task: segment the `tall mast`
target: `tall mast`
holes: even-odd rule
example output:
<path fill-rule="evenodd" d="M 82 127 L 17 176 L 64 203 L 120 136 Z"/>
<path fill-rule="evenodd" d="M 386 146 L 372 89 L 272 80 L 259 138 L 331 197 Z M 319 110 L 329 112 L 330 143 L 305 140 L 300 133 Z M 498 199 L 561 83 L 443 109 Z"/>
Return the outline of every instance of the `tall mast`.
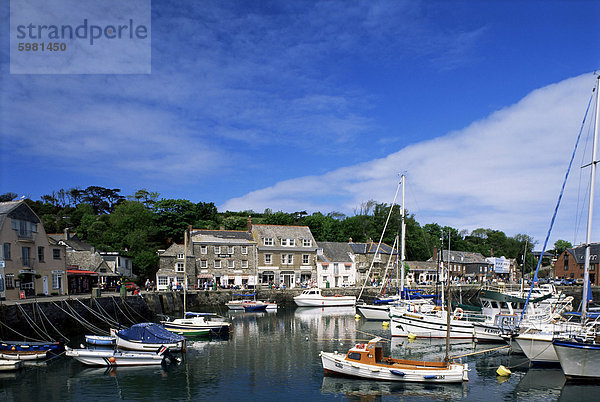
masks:
<path fill-rule="evenodd" d="M 401 243 L 400 247 L 401 255 L 401 261 L 400 265 L 401 275 L 401 285 L 400 292 L 401 296 L 404 292 L 405 280 L 405 272 L 404 268 L 405 256 L 405 182 L 406 178 L 404 174 L 401 176 L 402 188 L 402 193 L 401 216 Z"/>
<path fill-rule="evenodd" d="M 591 252 L 590 247 L 592 226 L 593 208 L 594 196 L 595 178 L 597 158 L 597 146 L 599 126 L 600 108 L 600 97 L 599 93 L 600 85 L 600 74 L 597 78 L 596 93 L 596 109 L 595 124 L 590 177 L 590 188 L 586 237 L 584 269 L 584 281 L 582 307 L 582 321 L 585 321 L 587 317 L 587 305 L 589 281 L 589 269 Z"/>
<path fill-rule="evenodd" d="M 188 282 L 187 269 L 187 260 L 188 238 L 188 231 L 187 228 L 184 234 L 184 302 L 183 300 L 184 318 L 186 313 L 187 291 Z"/>

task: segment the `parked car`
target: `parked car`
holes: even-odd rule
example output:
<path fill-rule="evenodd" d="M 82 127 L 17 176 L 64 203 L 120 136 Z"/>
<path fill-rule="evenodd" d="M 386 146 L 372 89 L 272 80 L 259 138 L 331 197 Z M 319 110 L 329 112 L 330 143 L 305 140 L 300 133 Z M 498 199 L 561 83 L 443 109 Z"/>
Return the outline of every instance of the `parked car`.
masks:
<path fill-rule="evenodd" d="M 575 279 L 575 285 L 580 285 L 580 286 L 584 284 L 584 282 L 583 278 L 579 278 Z"/>
<path fill-rule="evenodd" d="M 133 282 L 124 282 L 124 285 L 127 291 L 135 292 L 136 290 L 140 290 L 140 287 L 136 284 Z"/>

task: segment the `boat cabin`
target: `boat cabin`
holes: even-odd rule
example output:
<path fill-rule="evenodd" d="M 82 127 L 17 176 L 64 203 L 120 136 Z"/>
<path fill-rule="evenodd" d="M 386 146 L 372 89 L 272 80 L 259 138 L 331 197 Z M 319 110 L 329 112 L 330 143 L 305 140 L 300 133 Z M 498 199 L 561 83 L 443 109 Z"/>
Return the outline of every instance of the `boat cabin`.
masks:
<path fill-rule="evenodd" d="M 365 344 L 363 343 L 357 344 L 348 351 L 345 360 L 370 365 L 404 367 L 411 366 L 414 368 L 436 368 L 447 368 L 448 364 L 444 362 L 414 361 L 410 360 L 396 359 L 383 355 L 383 349 L 379 342 L 383 339 L 379 338 L 374 338 Z"/>

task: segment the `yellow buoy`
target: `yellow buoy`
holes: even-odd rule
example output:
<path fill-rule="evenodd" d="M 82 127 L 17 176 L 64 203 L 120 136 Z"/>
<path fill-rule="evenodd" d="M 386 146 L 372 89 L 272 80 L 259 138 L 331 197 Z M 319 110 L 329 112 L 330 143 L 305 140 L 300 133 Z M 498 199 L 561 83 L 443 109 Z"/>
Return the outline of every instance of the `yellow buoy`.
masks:
<path fill-rule="evenodd" d="M 411 340 L 413 340 L 417 338 L 417 336 L 413 333 L 409 333 L 408 335 L 408 339 Z"/>
<path fill-rule="evenodd" d="M 359 320 L 361 316 L 358 314 L 356 314 L 355 317 L 356 320 Z"/>
<path fill-rule="evenodd" d="M 389 326 L 389 322 L 387 321 L 383 321 L 382 324 L 383 327 L 385 327 Z"/>
<path fill-rule="evenodd" d="M 507 368 L 502 365 L 500 365 L 496 372 L 498 376 L 509 376 L 511 375 L 511 371 Z"/>

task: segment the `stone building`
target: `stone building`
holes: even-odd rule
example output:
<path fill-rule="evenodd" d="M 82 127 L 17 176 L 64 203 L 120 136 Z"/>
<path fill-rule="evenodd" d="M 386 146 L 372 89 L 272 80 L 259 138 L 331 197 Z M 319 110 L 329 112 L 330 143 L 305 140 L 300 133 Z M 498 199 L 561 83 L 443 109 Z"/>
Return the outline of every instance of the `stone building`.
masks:
<path fill-rule="evenodd" d="M 316 266 L 317 244 L 309 228 L 304 226 L 260 225 L 251 225 L 251 232 L 257 247 L 257 266 L 259 282 L 263 284 L 271 284 L 288 288 L 294 288 L 309 284 L 316 280 Z"/>
<path fill-rule="evenodd" d="M 398 255 L 398 250 L 382 242 L 378 250 L 378 244 L 369 239 L 367 243 L 354 243 L 351 238 L 349 243 L 357 272 L 356 284 L 361 285 L 366 281 L 378 281 L 382 280 L 386 273 L 386 269 L 391 269 Z"/>
<path fill-rule="evenodd" d="M 0 202 L 0 244 L 2 245 L 0 257 L 0 297 L 10 300 L 38 295 L 64 294 L 66 273 L 65 248 L 48 237 L 39 218 L 29 206 L 21 199 L 20 201 Z"/>
<path fill-rule="evenodd" d="M 216 284 L 223 287 L 254 287 L 258 281 L 256 266 L 256 244 L 250 232 L 246 231 L 206 230 L 192 230 L 187 252 L 182 244 L 173 244 L 166 250 L 159 250 L 159 269 L 156 276 L 157 290 L 165 290 L 175 287 L 180 284 L 183 286 L 187 275 L 188 288 L 202 288 Z"/>

